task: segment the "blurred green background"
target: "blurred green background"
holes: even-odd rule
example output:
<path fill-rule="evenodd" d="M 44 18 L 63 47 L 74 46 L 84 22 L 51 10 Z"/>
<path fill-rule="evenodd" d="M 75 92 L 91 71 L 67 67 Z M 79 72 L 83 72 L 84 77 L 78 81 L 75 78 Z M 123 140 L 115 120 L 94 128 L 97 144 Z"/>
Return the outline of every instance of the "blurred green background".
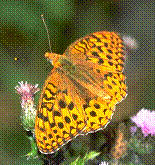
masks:
<path fill-rule="evenodd" d="M 155 110 L 155 75 L 154 71 L 155 63 L 155 41 L 154 37 L 155 17 L 155 5 L 153 0 L 113 0 L 107 1 L 85 0 L 50 0 L 4 1 L 0 0 L 0 85 L 0 164 L 41 164 L 41 160 L 28 160 L 22 155 L 26 155 L 30 150 L 30 144 L 22 127 L 20 117 L 21 112 L 20 99 L 19 95 L 15 93 L 14 87 L 19 83 L 17 82 L 26 81 L 32 84 L 38 84 L 41 89 L 46 78 L 52 67 L 44 57 L 45 52 L 49 51 L 49 47 L 46 30 L 41 18 L 42 13 L 48 27 L 51 43 L 52 51 L 56 53 L 62 54 L 68 46 L 76 40 L 90 33 L 100 31 L 115 31 L 121 33 L 128 34 L 137 39 L 139 45 L 138 49 L 127 56 L 127 61 L 125 70 L 127 78 L 128 94 L 127 98 L 119 104 L 117 106 L 112 122 L 118 122 L 134 114 L 143 107 L 148 109 Z M 37 101 L 40 93 L 38 93 L 36 100 Z M 18 60 L 14 60 L 16 56 Z"/>

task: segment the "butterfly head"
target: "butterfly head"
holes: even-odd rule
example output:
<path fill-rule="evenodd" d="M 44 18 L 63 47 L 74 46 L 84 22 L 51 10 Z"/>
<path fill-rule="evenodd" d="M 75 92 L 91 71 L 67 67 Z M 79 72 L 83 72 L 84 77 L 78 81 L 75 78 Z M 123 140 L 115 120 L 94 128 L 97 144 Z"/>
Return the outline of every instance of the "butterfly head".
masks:
<path fill-rule="evenodd" d="M 46 54 L 45 52 L 45 57 L 49 60 L 52 65 L 57 68 L 60 66 L 60 62 L 59 64 L 58 60 L 60 56 L 60 55 L 55 53 L 51 53 L 47 52 Z"/>

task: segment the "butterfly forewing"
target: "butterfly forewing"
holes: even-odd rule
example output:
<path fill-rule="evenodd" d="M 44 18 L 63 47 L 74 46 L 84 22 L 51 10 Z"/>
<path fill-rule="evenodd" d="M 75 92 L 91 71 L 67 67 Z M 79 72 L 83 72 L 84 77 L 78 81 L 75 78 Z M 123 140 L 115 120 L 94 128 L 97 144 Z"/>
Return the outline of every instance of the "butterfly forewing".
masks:
<path fill-rule="evenodd" d="M 123 40 L 119 37 L 119 35 L 114 32 L 95 32 L 97 33 L 92 33 L 92 34 L 85 37 L 75 42 L 70 46 L 68 48 L 65 52 L 65 55 L 69 58 L 75 63 L 79 60 L 82 61 L 80 60 L 90 63 L 96 64 L 99 67 L 93 69 L 98 69 L 101 71 L 122 72 L 123 70 L 125 57 L 124 56 L 125 51 L 124 50 Z"/>
<path fill-rule="evenodd" d="M 88 81 L 86 82 L 79 79 L 77 81 L 89 90 L 91 90 L 90 87 L 92 84 L 96 92 L 96 99 L 92 98 L 88 104 L 88 108 L 85 109 L 88 118 L 87 125 L 83 132 L 83 133 L 87 133 L 92 132 L 105 127 L 110 120 L 112 116 L 116 104 L 122 100 L 126 96 L 126 92 L 125 77 L 123 73 L 124 68 L 125 54 L 125 49 L 123 44 L 123 40 L 119 36 L 119 35 L 113 32 L 97 32 L 76 41 L 65 51 L 65 54 L 68 58 L 77 68 L 81 68 L 82 73 L 83 77 L 87 77 Z M 76 79 L 75 75 L 71 76 Z M 88 83 L 93 81 L 95 83 Z M 98 99 L 101 100 L 103 101 L 98 101 Z"/>

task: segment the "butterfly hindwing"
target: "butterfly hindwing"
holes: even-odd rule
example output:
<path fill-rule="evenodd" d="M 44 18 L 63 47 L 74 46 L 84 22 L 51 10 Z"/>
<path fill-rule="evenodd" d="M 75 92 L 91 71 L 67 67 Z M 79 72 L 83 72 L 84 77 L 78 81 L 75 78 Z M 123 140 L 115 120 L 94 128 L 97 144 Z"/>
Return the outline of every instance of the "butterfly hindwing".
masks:
<path fill-rule="evenodd" d="M 35 132 L 37 144 L 39 149 L 42 153 L 53 153 L 63 145 L 78 135 L 79 135 L 86 125 L 86 115 L 83 109 L 83 102 L 79 96 L 76 92 L 76 87 L 73 87 L 72 82 L 63 74 L 58 70 L 55 70 L 50 74 L 46 81 L 45 85 L 43 89 L 42 96 L 40 99 L 39 106 L 36 118 L 35 128 Z"/>

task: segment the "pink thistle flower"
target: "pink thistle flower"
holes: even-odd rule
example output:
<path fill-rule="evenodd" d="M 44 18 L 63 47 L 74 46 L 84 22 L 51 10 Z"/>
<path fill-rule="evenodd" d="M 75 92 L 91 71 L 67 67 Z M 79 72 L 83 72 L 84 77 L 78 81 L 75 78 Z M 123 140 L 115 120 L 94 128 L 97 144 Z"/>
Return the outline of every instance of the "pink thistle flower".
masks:
<path fill-rule="evenodd" d="M 132 134 L 133 136 L 137 130 L 137 127 L 136 126 L 132 126 L 130 129 L 130 130 Z"/>
<path fill-rule="evenodd" d="M 36 106 L 34 104 L 34 99 L 35 93 L 39 91 L 41 89 L 37 88 L 39 84 L 33 85 L 29 84 L 28 85 L 26 81 L 24 85 L 23 82 L 24 81 L 20 82 L 19 81 L 20 86 L 17 86 L 14 88 L 18 91 L 17 92 L 21 97 L 22 116 L 21 117 L 23 124 L 23 125 L 26 130 L 30 130 L 33 131 L 34 129 L 35 120 L 36 114 Z"/>
<path fill-rule="evenodd" d="M 27 103 L 25 102 L 30 102 L 34 100 L 34 97 L 35 93 L 39 91 L 41 89 L 37 88 L 38 86 L 38 84 L 34 85 L 36 86 L 29 84 L 28 85 L 26 81 L 24 85 L 22 80 L 21 82 L 17 82 L 21 85 L 20 86 L 16 86 L 15 89 L 16 89 L 18 94 L 21 96 L 22 101 L 21 105 L 23 109 L 23 106 Z"/>
<path fill-rule="evenodd" d="M 134 115 L 131 119 L 133 123 L 134 122 L 138 127 L 140 127 L 144 135 L 144 137 L 149 136 L 147 135 L 151 134 L 151 136 L 155 136 L 155 111 L 152 111 L 152 112 L 146 109 L 143 109 L 139 111 L 135 117 Z"/>
<path fill-rule="evenodd" d="M 138 44 L 135 38 L 133 38 L 130 36 L 125 36 L 124 34 L 123 39 L 123 40 L 126 46 L 127 46 L 131 49 L 137 49 L 138 48 Z"/>

